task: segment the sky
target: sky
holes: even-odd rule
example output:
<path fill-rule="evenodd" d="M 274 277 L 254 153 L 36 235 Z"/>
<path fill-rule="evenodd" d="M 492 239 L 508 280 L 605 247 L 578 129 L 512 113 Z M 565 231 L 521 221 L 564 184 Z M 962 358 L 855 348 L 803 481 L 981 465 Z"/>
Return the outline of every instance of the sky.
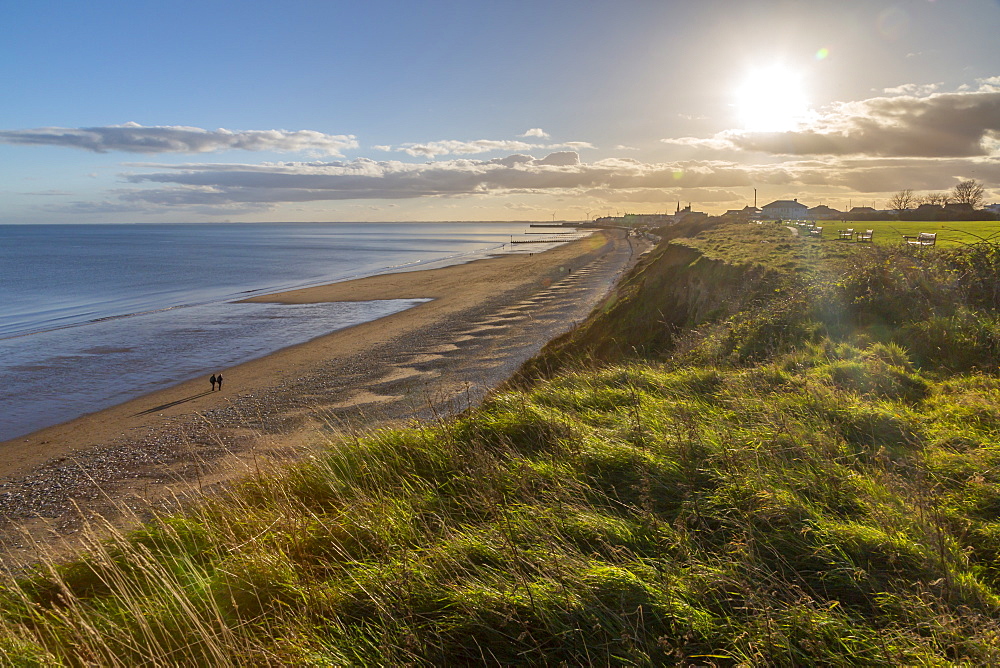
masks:
<path fill-rule="evenodd" d="M 987 202 L 1000 202 L 1000 0 L 506 0 L 502 2 L 437 0 L 133 1 L 34 0 L 0 4 L 4 34 L 0 49 L 0 223 L 297 221 L 582 220 L 610 214 L 673 212 L 678 204 L 712 214 L 783 198 L 840 209 L 859 205 L 883 207 L 894 192 L 940 193 L 969 178 L 984 183 Z"/>

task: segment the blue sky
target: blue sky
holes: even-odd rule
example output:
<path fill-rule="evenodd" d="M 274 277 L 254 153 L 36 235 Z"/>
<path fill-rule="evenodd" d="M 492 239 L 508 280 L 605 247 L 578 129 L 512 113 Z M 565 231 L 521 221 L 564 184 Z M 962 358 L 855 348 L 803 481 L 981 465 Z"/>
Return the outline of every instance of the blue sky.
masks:
<path fill-rule="evenodd" d="M 10 2 L 0 9 L 6 36 L 0 45 L 0 222 L 317 221 L 576 219 L 618 211 L 672 211 L 678 200 L 714 214 L 753 202 L 796 197 L 809 205 L 880 202 L 904 187 L 921 193 L 947 191 L 961 179 L 975 178 L 986 184 L 989 201 L 1000 201 L 1000 4 L 999 0 L 807 1 L 662 1 L 403 2 L 94 2 Z"/>

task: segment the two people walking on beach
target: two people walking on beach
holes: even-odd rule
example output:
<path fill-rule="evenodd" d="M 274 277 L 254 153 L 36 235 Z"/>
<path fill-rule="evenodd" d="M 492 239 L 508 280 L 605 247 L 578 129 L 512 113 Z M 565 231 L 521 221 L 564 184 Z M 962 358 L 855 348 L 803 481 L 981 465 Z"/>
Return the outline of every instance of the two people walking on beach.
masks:
<path fill-rule="evenodd" d="M 217 374 L 213 374 L 210 378 L 210 382 L 212 386 L 212 391 L 216 391 L 216 384 L 218 384 L 218 388 L 221 392 L 223 381 L 223 377 L 221 373 Z"/>

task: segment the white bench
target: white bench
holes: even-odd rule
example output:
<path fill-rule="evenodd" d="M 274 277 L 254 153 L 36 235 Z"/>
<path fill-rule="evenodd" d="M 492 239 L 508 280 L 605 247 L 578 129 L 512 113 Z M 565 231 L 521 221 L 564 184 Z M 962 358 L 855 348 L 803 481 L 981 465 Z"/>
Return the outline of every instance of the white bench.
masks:
<path fill-rule="evenodd" d="M 936 243 L 936 233 L 920 233 L 916 236 L 903 235 L 904 242 L 910 245 L 921 246 L 934 246 Z"/>

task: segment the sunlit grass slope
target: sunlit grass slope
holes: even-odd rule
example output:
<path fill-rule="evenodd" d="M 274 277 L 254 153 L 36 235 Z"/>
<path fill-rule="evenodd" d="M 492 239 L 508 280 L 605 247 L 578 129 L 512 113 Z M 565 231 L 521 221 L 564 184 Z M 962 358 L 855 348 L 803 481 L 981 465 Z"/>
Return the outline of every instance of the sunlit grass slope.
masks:
<path fill-rule="evenodd" d="M 1000 664 L 1000 330 L 997 317 L 997 250 L 986 246 L 963 254 L 886 252 L 826 257 L 811 240 L 783 240 L 784 250 L 764 249 L 754 230 L 720 228 L 658 250 L 586 327 L 546 353 L 533 372 L 547 377 L 498 394 L 458 419 L 331 443 L 324 453 L 284 474 L 256 477 L 184 514 L 164 518 L 66 565 L 47 564 L 0 592 L 0 658 L 12 665 L 990 665 Z M 600 351 L 605 362 L 588 365 L 570 349 Z M 742 275 L 748 278 L 702 293 L 696 286 Z M 627 321 L 647 314 L 657 325 Z"/>

